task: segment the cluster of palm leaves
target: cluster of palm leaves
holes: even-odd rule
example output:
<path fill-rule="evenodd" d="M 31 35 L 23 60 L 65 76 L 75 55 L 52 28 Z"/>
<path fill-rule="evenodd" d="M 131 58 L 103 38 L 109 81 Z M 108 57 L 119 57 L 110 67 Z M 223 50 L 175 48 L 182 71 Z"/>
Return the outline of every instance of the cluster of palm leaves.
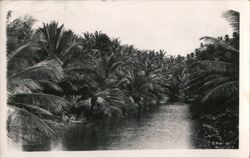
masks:
<path fill-rule="evenodd" d="M 55 139 L 58 135 L 57 126 L 61 126 L 64 121 L 91 120 L 114 120 L 127 116 L 129 112 L 148 110 L 157 105 L 166 95 L 168 75 L 163 75 L 166 69 L 167 62 L 164 51 L 146 51 L 139 50 L 130 45 L 122 45 L 118 39 L 112 39 L 105 34 L 100 32 L 90 33 L 85 33 L 81 36 L 75 34 L 71 31 L 54 21 L 39 28 L 35 30 L 31 28 L 35 21 L 33 18 L 28 16 L 11 21 L 11 13 L 8 17 L 7 36 L 7 51 L 8 69 L 7 73 L 8 85 L 8 106 L 9 110 L 8 119 L 8 135 L 11 141 L 23 141 L 23 144 L 42 143 L 46 139 Z"/>
<path fill-rule="evenodd" d="M 178 56 L 166 56 L 166 51 L 139 50 L 130 45 L 124 45 L 117 39 L 112 39 L 102 32 L 86 33 L 79 35 L 54 21 L 46 24 L 35 30 L 31 28 L 35 21 L 32 17 L 26 16 L 11 21 L 11 12 L 7 16 L 7 53 L 8 105 L 9 110 L 7 127 L 10 140 L 15 141 L 21 141 L 25 144 L 39 143 L 43 144 L 46 139 L 56 139 L 62 126 L 64 121 L 73 121 L 118 120 L 124 118 L 131 112 L 149 110 L 156 107 L 162 100 L 177 101 L 184 101 L 192 99 L 199 114 L 206 113 L 218 122 L 225 116 L 220 113 L 211 114 L 216 111 L 222 112 L 227 109 L 234 114 L 238 104 L 239 66 L 239 41 L 239 21 L 237 24 L 238 12 L 230 11 L 224 15 L 231 23 L 235 30 L 232 38 L 227 37 L 223 38 L 202 37 L 206 44 L 202 44 L 200 48 L 186 57 Z"/>
<path fill-rule="evenodd" d="M 16 19 L 8 23 L 7 30 L 7 66 L 8 70 L 7 74 L 8 104 L 9 111 L 8 114 L 8 121 L 7 126 L 9 139 L 16 141 L 16 142 L 21 141 L 25 144 L 33 143 L 38 141 L 40 143 L 45 139 L 52 138 L 52 139 L 56 138 L 56 131 L 50 126 L 52 126 L 49 120 L 54 120 L 54 121 L 62 119 L 71 103 L 66 100 L 63 97 L 45 92 L 50 90 L 59 91 L 63 91 L 59 85 L 59 84 L 64 77 L 62 66 L 62 61 L 54 55 L 60 48 L 58 42 L 51 44 L 50 40 L 56 35 L 48 34 L 54 31 L 56 23 L 52 23 L 51 27 L 45 27 L 35 32 L 31 27 L 35 20 L 27 16 L 25 17 Z"/>
<path fill-rule="evenodd" d="M 216 38 L 210 37 L 203 37 L 200 39 L 206 43 L 201 45 L 201 47 L 195 51 L 195 55 L 193 55 L 191 59 L 189 55 L 189 59 L 193 61 L 191 61 L 187 70 L 189 80 L 186 88 L 192 95 L 195 106 L 193 108 L 196 114 L 200 116 L 202 124 L 201 130 L 209 133 L 200 136 L 206 137 L 206 135 L 213 135 L 204 129 L 213 129 L 213 131 L 217 131 L 215 135 L 218 137 L 222 137 L 222 135 L 226 135 L 228 141 L 230 141 L 231 137 L 229 133 L 225 134 L 225 132 L 229 130 L 224 128 L 226 118 L 230 120 L 232 124 L 232 135 L 234 135 L 234 140 L 238 140 L 238 125 L 239 93 L 239 13 L 231 10 L 226 12 L 223 16 L 228 19 L 230 23 L 234 30 L 233 36 L 230 38 L 227 34 L 224 38 L 220 37 Z M 220 122 L 221 124 L 215 127 L 210 123 L 209 126 L 203 127 L 203 123 L 202 118 L 208 115 L 210 116 L 210 122 L 214 124 L 216 122 Z M 213 141 L 219 141 L 224 147 L 228 146 L 225 139 L 221 141 L 217 139 Z M 231 146 L 237 147 L 237 143 L 233 142 L 235 143 Z"/>
<path fill-rule="evenodd" d="M 178 101 L 185 102 L 186 98 L 184 96 L 185 92 L 184 94 L 183 89 L 185 88 L 186 78 L 186 74 L 184 70 L 185 70 L 187 63 L 187 61 L 185 57 L 179 55 L 177 56 L 169 56 L 169 57 L 165 59 L 164 63 L 165 67 L 163 70 L 163 73 L 165 77 L 167 80 L 165 86 L 167 90 L 167 94 L 169 98 L 169 101 L 172 102 Z"/>
<path fill-rule="evenodd" d="M 230 38 L 226 35 L 224 39 L 221 37 L 216 38 L 210 37 L 203 37 L 200 39 L 206 42 L 205 46 L 202 44 L 201 48 L 197 49 L 195 53 L 194 61 L 192 61 L 188 68 L 190 81 L 188 83 L 187 89 L 195 91 L 194 93 L 200 94 L 199 100 L 201 104 L 205 105 L 213 103 L 223 104 L 225 106 L 229 106 L 229 104 L 237 102 L 239 95 L 239 46 L 237 45 L 239 38 L 239 28 L 234 28 L 235 31 L 232 38 Z M 233 11 L 229 11 L 224 14 L 224 17 L 229 17 L 229 15 L 233 16 L 235 21 L 233 26 L 240 26 L 235 24 L 239 18 L 237 12 Z M 230 19 L 232 22 L 232 16 Z M 220 105 L 218 108 L 222 108 Z"/>

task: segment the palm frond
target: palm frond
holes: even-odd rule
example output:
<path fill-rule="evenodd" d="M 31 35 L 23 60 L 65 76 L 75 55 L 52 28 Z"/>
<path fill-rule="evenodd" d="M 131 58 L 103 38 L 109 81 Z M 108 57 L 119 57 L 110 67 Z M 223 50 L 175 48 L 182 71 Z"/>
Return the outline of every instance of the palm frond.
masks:
<path fill-rule="evenodd" d="M 9 75 L 14 74 L 24 70 L 28 68 L 29 67 L 33 66 L 35 62 L 35 60 L 33 60 L 27 56 L 23 55 L 26 53 L 23 53 L 21 57 L 15 56 L 17 57 L 12 58 L 14 59 L 10 61 L 8 61 L 7 66 L 7 72 L 8 74 L 6 75 L 11 76 Z"/>
<path fill-rule="evenodd" d="M 125 62 L 119 61 L 121 62 L 116 62 L 111 65 L 110 64 L 109 71 L 112 72 L 118 67 L 124 63 Z"/>
<path fill-rule="evenodd" d="M 33 89 L 34 90 L 41 90 L 43 89 L 41 85 L 37 81 L 30 79 L 14 79 L 16 80 L 12 79 L 14 80 L 8 80 L 7 88 L 9 93 L 13 94 L 22 93 L 31 93 Z"/>
<path fill-rule="evenodd" d="M 63 53 L 62 56 L 62 58 L 66 57 L 74 47 L 75 47 L 80 43 L 75 42 L 73 43 L 69 46 L 68 47 Z"/>
<path fill-rule="evenodd" d="M 19 108 L 14 106 L 9 105 L 8 108 L 8 112 L 7 127 L 8 131 L 12 131 L 8 133 L 10 134 L 14 132 L 23 135 L 31 135 L 36 133 L 38 132 L 34 130 L 36 130 L 40 131 L 43 135 L 49 137 L 47 138 L 57 139 L 57 136 L 55 131 L 50 127 L 41 119 L 39 118 L 35 115 L 31 113 L 24 109 Z"/>
<path fill-rule="evenodd" d="M 53 119 L 58 118 L 52 114 L 52 113 L 47 110 L 45 110 L 45 109 L 38 106 L 31 105 L 29 104 L 19 103 L 14 105 L 13 103 L 13 106 L 21 108 L 26 110 L 31 113 L 32 113 L 40 118 L 46 118 Z"/>
<path fill-rule="evenodd" d="M 58 40 L 57 41 L 58 37 L 59 39 L 58 34 L 60 34 L 60 30 L 57 30 L 58 26 L 58 23 L 54 21 L 49 24 L 47 24 L 43 23 L 43 27 L 38 29 L 37 33 L 39 36 L 40 41 L 42 44 L 44 49 L 47 53 L 49 57 L 54 57 L 56 54 L 56 44 Z"/>
<path fill-rule="evenodd" d="M 226 20 L 227 19 L 234 30 L 234 31 L 239 33 L 240 21 L 240 13 L 236 11 L 232 10 L 230 10 L 226 11 L 223 15 L 223 16 Z"/>
<path fill-rule="evenodd" d="M 207 72 L 205 73 L 210 73 L 214 72 L 219 73 L 226 73 L 235 74 L 239 72 L 239 70 L 238 66 L 232 63 L 223 61 L 206 60 L 201 60 L 203 61 L 198 61 L 193 63 L 192 66 L 193 67 L 198 66 L 196 67 L 200 67 L 200 68 L 205 70 Z"/>
<path fill-rule="evenodd" d="M 25 79 L 30 78 L 34 80 L 42 80 L 40 79 L 47 80 L 51 80 L 57 82 L 59 82 L 63 77 L 63 71 L 61 65 L 58 61 L 54 60 L 46 60 L 26 69 L 25 70 L 8 77 L 8 80 L 21 79 Z"/>
<path fill-rule="evenodd" d="M 38 80 L 38 81 L 41 86 L 42 88 L 43 86 L 43 90 L 44 89 L 54 90 L 58 92 L 63 92 L 62 88 L 56 83 L 49 81 L 45 80 L 47 81 L 43 80 Z"/>
<path fill-rule="evenodd" d="M 110 105 L 114 106 L 118 107 L 116 106 L 121 107 L 126 106 L 125 101 L 123 101 L 127 98 L 126 97 L 120 89 L 116 88 L 112 89 L 107 89 L 96 94 L 96 96 L 101 97 L 109 103 Z"/>
<path fill-rule="evenodd" d="M 234 77 L 229 76 L 231 77 L 226 77 L 222 76 L 224 77 L 220 77 L 218 78 L 212 79 L 206 82 L 201 86 L 198 88 L 197 92 L 200 93 L 205 93 L 206 95 L 206 92 L 214 88 L 215 87 L 216 87 L 224 83 L 226 83 L 230 81 L 233 81 L 238 80 Z"/>
<path fill-rule="evenodd" d="M 210 99 L 210 101 L 218 98 L 226 97 L 230 98 L 231 97 L 237 96 L 239 92 L 238 93 L 239 86 L 239 82 L 237 81 L 229 81 L 231 82 L 227 82 L 223 84 L 221 84 L 218 86 L 208 91 L 208 93 L 201 99 L 201 103 L 207 103 Z"/>
<path fill-rule="evenodd" d="M 47 110 L 54 114 L 59 115 L 61 115 L 64 111 L 65 109 L 70 107 L 71 103 L 70 103 L 66 100 L 64 98 L 53 95 L 40 93 L 36 93 L 28 94 L 23 93 L 21 94 L 17 94 L 10 96 L 8 102 L 11 104 L 20 104 L 18 103 L 24 104 L 28 104 L 36 106 L 38 106 Z"/>
<path fill-rule="evenodd" d="M 37 44 L 32 41 L 28 42 L 20 46 L 14 50 L 10 53 L 8 53 L 7 60 L 9 62 L 16 56 L 20 53 L 27 48 L 32 47 L 33 49 L 34 51 L 34 49 L 38 50 L 39 49 L 38 44 Z"/>

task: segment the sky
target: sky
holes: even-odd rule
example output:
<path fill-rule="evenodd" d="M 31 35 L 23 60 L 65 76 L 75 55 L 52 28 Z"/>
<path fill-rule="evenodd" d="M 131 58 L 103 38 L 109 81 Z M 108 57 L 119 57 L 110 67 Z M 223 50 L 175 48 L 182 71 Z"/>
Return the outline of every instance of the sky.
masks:
<path fill-rule="evenodd" d="M 34 26 L 34 28 L 41 26 L 43 22 L 49 22 L 54 19 L 76 33 L 80 35 L 84 32 L 88 32 L 101 31 L 109 36 L 113 38 L 119 38 L 123 44 L 133 44 L 137 49 L 164 50 L 170 55 L 185 55 L 194 51 L 194 49 L 199 47 L 200 43 L 199 39 L 204 36 L 218 37 L 227 34 L 232 35 L 232 30 L 227 21 L 222 17 L 222 13 L 230 9 L 237 10 L 236 6 L 225 1 L 160 1 L 130 1 L 126 0 L 124 1 L 25 1 L 7 2 L 4 6 L 5 11 L 9 10 L 13 10 L 13 18 L 26 15 L 27 14 L 32 16 L 38 20 Z"/>

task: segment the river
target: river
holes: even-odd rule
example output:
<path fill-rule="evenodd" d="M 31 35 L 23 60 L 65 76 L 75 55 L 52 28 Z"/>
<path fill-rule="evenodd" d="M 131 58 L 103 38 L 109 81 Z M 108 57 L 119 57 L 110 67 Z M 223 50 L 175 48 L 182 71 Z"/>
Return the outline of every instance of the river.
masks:
<path fill-rule="evenodd" d="M 147 149 L 190 149 L 194 148 L 192 141 L 193 126 L 193 122 L 190 118 L 189 105 L 178 103 L 173 104 L 159 106 L 159 108 L 136 119 L 128 119 L 119 125 L 110 126 L 100 125 L 93 128 L 84 127 L 79 124 L 73 127 L 67 131 L 64 139 L 62 142 L 62 150 L 78 151 L 89 150 L 124 150 Z"/>

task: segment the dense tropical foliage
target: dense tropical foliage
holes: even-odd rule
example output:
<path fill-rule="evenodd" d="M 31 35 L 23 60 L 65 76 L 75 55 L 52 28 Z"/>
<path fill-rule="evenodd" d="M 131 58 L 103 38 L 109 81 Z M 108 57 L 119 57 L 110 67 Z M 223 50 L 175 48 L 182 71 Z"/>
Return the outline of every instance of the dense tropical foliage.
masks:
<path fill-rule="evenodd" d="M 201 139 L 202 143 L 199 144 L 206 144 L 205 147 L 212 148 L 238 148 L 238 136 L 239 114 L 239 13 L 235 11 L 230 10 L 223 15 L 229 21 L 233 28 L 234 32 L 232 37 L 227 36 L 215 38 L 211 37 L 204 37 L 200 38 L 206 43 L 202 44 L 200 48 L 196 49 L 193 55 L 189 54 L 187 58 L 189 59 L 187 72 L 189 72 L 187 85 L 185 89 L 190 93 L 186 95 L 195 98 L 193 101 L 193 112 L 199 119 L 201 123 L 197 133 Z"/>
<path fill-rule="evenodd" d="M 62 135 L 61 130 L 66 124 L 78 121 L 85 122 L 102 121 L 107 122 L 120 120 L 133 113 L 140 113 L 144 111 L 149 111 L 157 107 L 160 103 L 180 101 L 192 103 L 192 113 L 195 119 L 199 120 L 197 133 L 199 140 L 203 140 L 202 144 L 207 144 L 206 148 L 236 148 L 238 143 L 238 120 L 239 86 L 239 13 L 229 10 L 224 16 L 229 20 L 234 29 L 233 38 L 227 35 L 223 38 L 204 37 L 200 39 L 206 43 L 185 57 L 167 55 L 165 51 L 139 50 L 131 45 L 123 45 L 118 39 L 114 39 L 101 32 L 77 34 L 54 21 L 34 30 L 32 26 L 36 20 L 29 16 L 12 20 L 10 11 L 7 18 L 7 62 L 8 70 L 7 74 L 8 84 L 8 106 L 9 110 L 7 128 L 10 141 L 20 142 L 24 145 L 39 143 L 43 144 L 47 140 L 56 139 Z"/>

